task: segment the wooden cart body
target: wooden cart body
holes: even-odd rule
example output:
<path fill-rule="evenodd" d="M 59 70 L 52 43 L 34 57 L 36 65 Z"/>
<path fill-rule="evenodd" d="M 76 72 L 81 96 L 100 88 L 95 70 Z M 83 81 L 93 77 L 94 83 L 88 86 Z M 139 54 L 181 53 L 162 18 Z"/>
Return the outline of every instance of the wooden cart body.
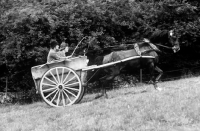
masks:
<path fill-rule="evenodd" d="M 79 76 L 81 76 L 79 77 L 84 76 L 84 72 L 81 72 L 83 68 L 87 67 L 88 60 L 86 56 L 78 56 L 80 57 L 75 57 L 70 59 L 58 61 L 55 61 L 51 63 L 47 63 L 42 65 L 35 66 L 31 68 L 32 77 L 34 81 L 37 93 L 38 91 L 39 93 L 39 87 L 41 80 L 42 76 L 43 78 L 44 73 L 48 71 L 50 69 L 56 67 L 68 67 L 76 71 Z M 84 81 L 84 78 L 82 77 L 81 80 Z"/>

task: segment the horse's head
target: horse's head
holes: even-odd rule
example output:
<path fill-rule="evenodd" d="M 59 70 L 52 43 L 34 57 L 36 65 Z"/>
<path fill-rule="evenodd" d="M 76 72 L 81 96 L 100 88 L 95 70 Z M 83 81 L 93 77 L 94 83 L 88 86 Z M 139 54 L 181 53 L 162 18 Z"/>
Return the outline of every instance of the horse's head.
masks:
<path fill-rule="evenodd" d="M 180 49 L 179 41 L 179 37 L 177 35 L 174 30 L 170 30 L 168 34 L 169 40 L 169 41 L 173 47 L 172 48 L 172 49 L 174 52 L 175 53 L 179 51 Z"/>
<path fill-rule="evenodd" d="M 157 31 L 153 32 L 149 39 L 150 39 L 150 42 L 154 44 L 159 46 L 169 48 L 167 49 L 172 49 L 174 52 L 175 53 L 179 51 L 180 49 L 179 43 L 179 39 L 177 35 L 174 30 L 169 30 L 171 31 L 165 30 L 155 30 Z"/>

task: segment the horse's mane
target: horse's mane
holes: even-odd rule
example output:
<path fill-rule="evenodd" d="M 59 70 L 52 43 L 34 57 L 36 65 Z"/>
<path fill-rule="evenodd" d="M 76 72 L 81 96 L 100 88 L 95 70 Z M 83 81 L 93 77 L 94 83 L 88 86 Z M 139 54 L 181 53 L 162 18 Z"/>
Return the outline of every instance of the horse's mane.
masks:
<path fill-rule="evenodd" d="M 169 41 L 168 36 L 168 30 L 156 30 L 156 31 L 152 33 L 152 34 L 149 38 L 149 40 L 153 43 L 165 43 Z"/>

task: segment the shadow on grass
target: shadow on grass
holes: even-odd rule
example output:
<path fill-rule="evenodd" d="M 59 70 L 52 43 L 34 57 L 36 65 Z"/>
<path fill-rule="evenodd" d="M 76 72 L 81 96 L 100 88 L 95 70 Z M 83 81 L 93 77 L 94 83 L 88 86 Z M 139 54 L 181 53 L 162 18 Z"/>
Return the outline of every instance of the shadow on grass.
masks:
<path fill-rule="evenodd" d="M 133 91 L 125 93 L 124 94 L 124 95 L 128 95 L 132 94 L 136 95 L 134 94 L 140 94 L 148 92 L 147 90 L 141 90 L 143 91 L 139 91 L 135 92 L 137 91 Z"/>
<path fill-rule="evenodd" d="M 82 100 L 78 104 L 90 102 L 98 100 L 108 99 L 112 99 L 118 97 L 118 95 L 114 95 L 114 97 L 112 94 L 108 94 L 108 98 L 102 97 L 101 97 L 97 99 L 95 99 L 96 94 L 100 92 L 96 92 L 94 93 L 89 93 L 85 94 Z M 141 89 L 143 90 L 135 91 L 130 91 L 123 93 L 119 93 L 122 95 L 135 95 L 139 94 L 146 93 L 149 91 L 145 89 Z M 116 88 L 119 89 L 124 89 L 122 88 Z"/>

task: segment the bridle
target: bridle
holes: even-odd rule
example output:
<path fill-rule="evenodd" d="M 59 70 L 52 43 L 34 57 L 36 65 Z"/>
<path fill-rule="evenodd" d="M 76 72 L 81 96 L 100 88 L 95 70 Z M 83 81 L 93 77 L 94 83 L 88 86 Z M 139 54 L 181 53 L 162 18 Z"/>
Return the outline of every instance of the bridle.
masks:
<path fill-rule="evenodd" d="M 179 48 L 177 51 L 177 45 L 176 44 L 171 47 L 172 46 L 166 46 L 161 44 L 155 43 L 156 46 L 163 47 L 167 49 L 172 49 L 174 52 L 175 53 L 180 50 Z M 170 30 L 168 35 L 168 39 L 170 39 L 170 40 L 175 38 L 176 39 L 178 39 L 173 36 L 174 33 L 173 30 Z M 147 41 L 150 42 L 150 40 Z"/>

